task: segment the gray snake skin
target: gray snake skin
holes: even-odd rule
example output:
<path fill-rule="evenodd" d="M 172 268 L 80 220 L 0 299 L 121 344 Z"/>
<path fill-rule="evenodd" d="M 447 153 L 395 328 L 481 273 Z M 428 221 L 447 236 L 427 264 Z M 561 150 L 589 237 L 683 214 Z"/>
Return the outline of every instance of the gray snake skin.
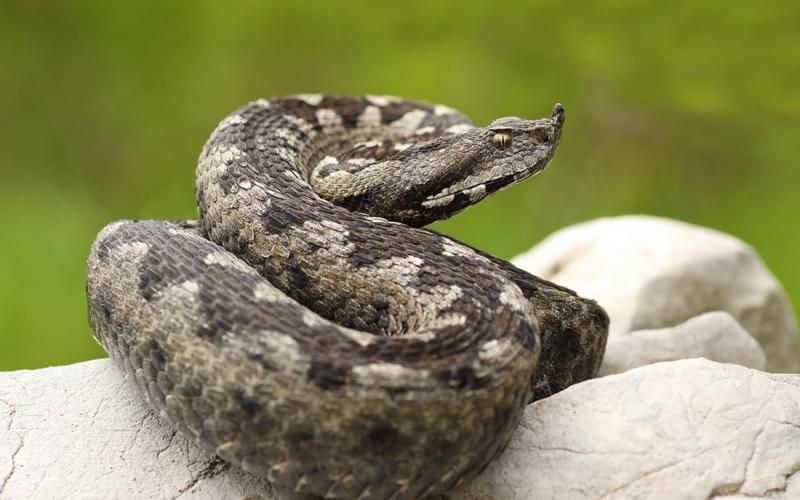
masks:
<path fill-rule="evenodd" d="M 384 96 L 363 97 L 305 95 L 254 101 L 231 114 L 215 129 L 198 160 L 196 189 L 200 221 L 118 221 L 101 230 L 92 248 L 87 267 L 87 300 L 92 333 L 159 415 L 191 441 L 249 472 L 300 491 L 341 499 L 417 499 L 449 490 L 482 470 L 507 445 L 527 404 L 592 376 L 600 365 L 608 331 L 608 317 L 596 303 L 473 248 L 419 226 L 449 216 L 546 168 L 560 140 L 565 112 L 557 104 L 551 118 L 533 121 L 504 117 L 481 129 L 451 108 Z"/>

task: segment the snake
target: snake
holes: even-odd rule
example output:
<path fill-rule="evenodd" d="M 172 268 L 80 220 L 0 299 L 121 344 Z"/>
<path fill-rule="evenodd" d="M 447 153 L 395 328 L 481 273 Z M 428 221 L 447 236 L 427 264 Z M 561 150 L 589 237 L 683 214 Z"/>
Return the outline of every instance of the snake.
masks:
<path fill-rule="evenodd" d="M 413 499 L 447 492 L 479 473 L 506 447 L 528 404 L 593 376 L 600 365 L 608 332 L 608 316 L 596 302 L 528 273 L 503 260 L 422 226 L 448 217 L 547 168 L 559 143 L 565 117 L 563 106 L 556 105 L 550 118 L 535 120 L 507 117 L 480 128 L 452 107 L 393 97 L 305 94 L 253 101 L 232 113 L 219 124 L 203 148 L 195 171 L 199 220 L 120 220 L 102 228 L 90 250 L 86 278 L 89 321 L 93 335 L 158 415 L 191 442 L 250 473 L 300 492 L 341 499 Z"/>

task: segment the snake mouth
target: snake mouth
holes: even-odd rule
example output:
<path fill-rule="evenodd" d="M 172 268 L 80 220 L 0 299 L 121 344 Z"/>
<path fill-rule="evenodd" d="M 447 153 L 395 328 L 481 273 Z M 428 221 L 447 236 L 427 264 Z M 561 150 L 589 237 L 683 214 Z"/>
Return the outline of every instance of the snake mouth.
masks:
<path fill-rule="evenodd" d="M 473 198 L 477 201 L 486 197 L 486 184 L 478 184 L 478 185 L 452 192 L 441 192 L 434 197 L 429 198 L 422 202 L 422 206 L 425 208 L 434 208 L 447 206 L 453 204 L 456 199 L 460 199 L 462 203 L 469 200 L 471 204 Z"/>
<path fill-rule="evenodd" d="M 435 195 L 428 198 L 421 203 L 424 208 L 431 208 L 447 206 L 457 201 L 459 205 L 467 201 L 467 205 L 476 203 L 487 197 L 509 188 L 513 185 L 537 174 L 546 169 L 552 161 L 552 149 L 550 154 L 546 157 L 536 161 L 533 169 L 526 159 L 522 160 L 525 165 L 524 169 L 466 187 L 451 191 L 447 188 L 440 191 Z M 560 135 L 560 124 L 554 122 L 554 132 L 553 150 Z M 560 108 L 562 115 L 561 123 L 563 123 L 563 108 Z"/>
<path fill-rule="evenodd" d="M 490 195 L 496 193 L 505 189 L 528 176 L 521 174 L 502 177 L 455 191 L 451 192 L 446 190 L 439 193 L 436 196 L 429 198 L 422 202 L 422 206 L 426 208 L 431 208 L 447 206 L 453 203 L 460 205 L 464 203 L 471 204 L 476 203 Z"/>

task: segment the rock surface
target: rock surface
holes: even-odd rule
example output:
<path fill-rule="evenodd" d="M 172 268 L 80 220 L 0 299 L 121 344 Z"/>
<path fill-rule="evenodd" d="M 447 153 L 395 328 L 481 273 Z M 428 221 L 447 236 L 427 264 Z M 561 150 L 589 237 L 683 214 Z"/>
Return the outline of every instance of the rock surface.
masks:
<path fill-rule="evenodd" d="M 597 300 L 607 311 L 611 319 L 609 339 L 638 330 L 671 327 L 705 312 L 727 310 L 759 343 L 767 355 L 767 370 L 774 372 L 797 372 L 799 367 L 798 334 L 793 312 L 779 283 L 749 246 L 734 237 L 712 230 L 672 220 L 648 216 L 624 216 L 596 220 L 568 227 L 553 234 L 529 251 L 512 260 L 516 265 L 543 278 L 571 288 L 583 296 Z"/>
<path fill-rule="evenodd" d="M 530 499 L 535 498 L 590 499 L 703 498 L 800 497 L 800 375 L 777 375 L 699 359 L 656 364 L 579 384 L 528 407 L 522 423 L 507 450 L 482 474 L 446 497 L 452 500 Z M 109 359 L 43 370 L 0 373 L 0 499 L 149 499 L 153 498 L 309 500 L 315 497 L 295 494 L 229 466 L 183 439 L 154 415 Z"/>
<path fill-rule="evenodd" d="M 732 363 L 759 370 L 764 370 L 766 366 L 766 356 L 758 342 L 743 329 L 729 313 L 720 311 L 703 314 L 671 328 L 637 331 L 611 339 L 607 344 L 603 363 L 597 376 L 604 376 L 624 372 L 634 368 L 658 362 L 701 357 L 723 363 Z"/>
<path fill-rule="evenodd" d="M 562 499 L 679 499 L 756 497 L 800 499 L 800 375 L 769 374 L 737 366 L 696 359 L 649 365 L 620 374 L 584 382 L 530 406 L 511 444 L 502 455 L 464 489 L 451 494 L 452 500 L 517 499 L 555 498 Z"/>
<path fill-rule="evenodd" d="M 231 467 L 181 437 L 147 407 L 143 399 L 109 358 L 67 366 L 39 370 L 0 373 L 0 500 L 59 499 L 168 499 L 187 498 L 200 499 L 239 498 L 280 500 L 314 498 L 298 495 Z"/>

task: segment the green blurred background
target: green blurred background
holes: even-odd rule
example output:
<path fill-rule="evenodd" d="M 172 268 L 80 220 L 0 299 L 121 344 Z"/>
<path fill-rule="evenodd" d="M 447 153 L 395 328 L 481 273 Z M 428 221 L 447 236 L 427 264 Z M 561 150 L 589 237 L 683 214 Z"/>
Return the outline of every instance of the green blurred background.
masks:
<path fill-rule="evenodd" d="M 442 103 L 462 110 L 482 126 L 499 116 L 547 117 L 556 101 L 567 108 L 565 132 L 553 166 L 537 178 L 498 195 L 435 228 L 507 259 L 526 249 L 556 229 L 595 217 L 639 213 L 671 217 L 732 233 L 753 245 L 785 286 L 796 308 L 800 300 L 800 234 L 798 220 L 800 173 L 800 2 L 671 1 L 473 2 L 285 2 L 13 1 L 0 2 L 0 111 L 0 371 L 71 363 L 106 355 L 91 338 L 86 317 L 84 290 L 85 261 L 94 236 L 107 223 L 120 218 L 194 218 L 193 178 L 196 160 L 202 145 L 219 120 L 243 103 L 262 97 L 303 92 L 392 94 Z"/>

